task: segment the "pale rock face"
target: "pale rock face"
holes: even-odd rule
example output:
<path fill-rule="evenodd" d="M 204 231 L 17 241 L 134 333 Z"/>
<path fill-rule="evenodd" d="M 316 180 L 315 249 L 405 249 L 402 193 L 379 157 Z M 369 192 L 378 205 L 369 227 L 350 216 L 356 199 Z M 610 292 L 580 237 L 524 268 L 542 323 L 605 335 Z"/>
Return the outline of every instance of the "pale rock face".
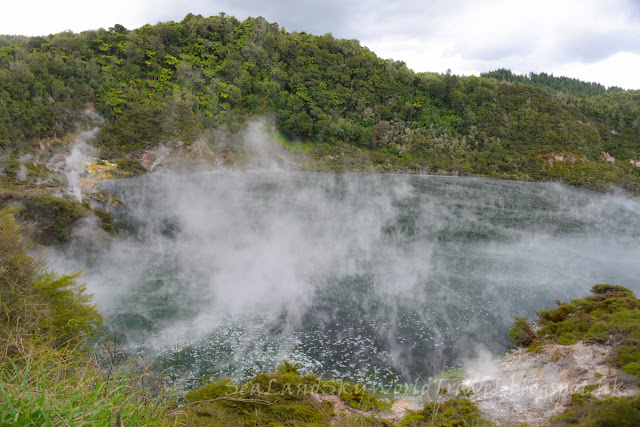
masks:
<path fill-rule="evenodd" d="M 622 372 L 606 362 L 610 352 L 610 347 L 597 344 L 587 344 L 580 342 L 571 346 L 551 345 L 534 352 L 523 350 L 508 355 L 504 360 L 470 368 L 461 386 L 473 390 L 472 398 L 486 417 L 495 421 L 500 425 L 517 425 L 522 422 L 534 425 L 543 425 L 550 417 L 562 413 L 571 401 L 571 394 L 583 391 L 586 386 L 600 385 L 591 392 L 595 397 L 637 395 L 639 390 L 635 388 L 630 388 L 618 381 L 618 377 Z"/>
<path fill-rule="evenodd" d="M 573 165 L 578 162 L 583 162 L 587 159 L 583 156 L 579 156 L 571 151 L 569 150 L 560 150 L 547 153 L 544 153 L 541 155 L 543 159 L 548 165 L 552 170 L 556 163 L 569 163 Z"/>
<path fill-rule="evenodd" d="M 169 149 L 163 145 L 159 145 L 159 146 L 153 149 L 145 151 L 140 161 L 144 168 L 150 171 L 152 171 L 156 168 L 167 163 L 170 155 L 171 154 Z"/>
<path fill-rule="evenodd" d="M 601 155 L 601 159 L 611 163 L 614 164 L 616 163 L 616 159 L 608 153 L 606 152 L 602 152 Z"/>

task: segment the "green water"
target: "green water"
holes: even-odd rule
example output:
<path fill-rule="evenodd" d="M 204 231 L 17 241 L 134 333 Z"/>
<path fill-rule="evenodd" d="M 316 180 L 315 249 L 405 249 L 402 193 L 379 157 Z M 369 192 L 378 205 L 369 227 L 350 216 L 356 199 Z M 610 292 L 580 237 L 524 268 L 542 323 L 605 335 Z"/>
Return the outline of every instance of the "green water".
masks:
<path fill-rule="evenodd" d="M 640 291 L 640 203 L 622 197 L 592 193 L 558 185 L 460 178 L 386 175 L 333 175 L 274 172 L 270 173 L 237 173 L 167 174 L 107 183 L 102 187 L 125 203 L 112 208 L 121 238 L 96 244 L 95 232 L 87 227 L 61 257 L 64 266 L 85 268 L 85 279 L 110 327 L 119 331 L 130 351 L 143 353 L 174 379 L 187 384 L 204 374 L 244 377 L 284 359 L 300 363 L 305 370 L 329 376 L 372 382 L 412 381 L 464 363 L 485 351 L 500 354 L 509 347 L 507 332 L 515 316 L 532 316 L 555 301 L 581 297 L 596 283 L 616 283 Z"/>

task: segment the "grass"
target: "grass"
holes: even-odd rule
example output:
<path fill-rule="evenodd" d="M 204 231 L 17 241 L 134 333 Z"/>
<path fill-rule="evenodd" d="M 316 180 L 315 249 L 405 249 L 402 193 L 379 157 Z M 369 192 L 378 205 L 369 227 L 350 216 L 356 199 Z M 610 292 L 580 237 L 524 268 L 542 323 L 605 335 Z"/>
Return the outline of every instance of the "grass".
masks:
<path fill-rule="evenodd" d="M 0 426 L 58 425 L 87 426 L 112 424 L 118 415 L 127 425 L 155 423 L 171 403 L 171 399 L 146 367 L 139 366 L 133 359 L 127 366 L 104 369 L 97 358 L 98 354 L 110 354 L 104 345 L 101 352 L 93 354 L 87 351 L 87 338 L 93 337 L 102 321 L 102 317 L 91 303 L 91 295 L 85 293 L 85 286 L 77 281 L 79 273 L 61 276 L 49 271 L 44 260 L 31 257 L 29 252 L 33 246 L 22 234 L 22 229 L 13 216 L 13 210 L 0 210 Z"/>
<path fill-rule="evenodd" d="M 170 393 L 166 392 L 158 378 L 132 361 L 123 368 L 109 371 L 100 366 L 97 359 L 71 346 L 58 348 L 51 342 L 32 335 L 26 335 L 19 327 L 12 330 L 3 329 L 0 359 L 0 426 L 55 426 L 59 425 L 78 426 L 114 425 L 117 417 L 126 425 L 158 425 L 167 423 L 162 421 L 167 410 L 175 404 Z"/>
<path fill-rule="evenodd" d="M 286 138 L 280 134 L 276 132 L 271 132 L 267 134 L 272 140 L 280 144 L 285 147 L 289 154 L 300 153 L 304 153 L 313 150 L 314 144 L 310 141 L 292 141 Z"/>

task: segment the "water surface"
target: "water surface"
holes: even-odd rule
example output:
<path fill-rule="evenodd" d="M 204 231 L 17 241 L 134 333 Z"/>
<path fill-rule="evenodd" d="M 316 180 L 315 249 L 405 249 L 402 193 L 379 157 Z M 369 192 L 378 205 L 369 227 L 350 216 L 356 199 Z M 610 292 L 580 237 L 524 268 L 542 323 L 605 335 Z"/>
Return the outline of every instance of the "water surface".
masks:
<path fill-rule="evenodd" d="M 595 193 L 557 185 L 464 178 L 390 175 L 343 175 L 265 172 L 237 173 L 162 174 L 105 183 L 102 189 L 117 196 L 124 204 L 112 207 L 120 237 L 115 241 L 101 240 L 89 223 L 60 260 L 69 268 L 84 268 L 87 285 L 111 327 L 125 337 L 128 349 L 156 358 L 156 365 L 182 381 L 208 374 L 241 378 L 285 359 L 300 363 L 305 370 L 331 377 L 373 381 L 414 381 L 478 356 L 481 352 L 503 353 L 509 346 L 507 333 L 515 316 L 535 316 L 535 311 L 552 306 L 554 302 L 584 296 L 595 283 L 620 284 L 640 292 L 640 203 L 622 197 Z"/>

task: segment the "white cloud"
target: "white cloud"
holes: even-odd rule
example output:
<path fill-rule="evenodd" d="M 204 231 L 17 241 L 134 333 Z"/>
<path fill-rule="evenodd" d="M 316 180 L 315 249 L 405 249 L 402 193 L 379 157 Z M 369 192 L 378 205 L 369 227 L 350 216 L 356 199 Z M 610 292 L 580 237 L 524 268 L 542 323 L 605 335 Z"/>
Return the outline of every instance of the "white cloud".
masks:
<path fill-rule="evenodd" d="M 572 76 L 579 75 L 582 80 L 596 82 L 609 86 L 617 86 L 630 89 L 640 89 L 640 84 L 638 77 L 638 70 L 640 70 L 640 54 L 634 53 L 622 52 L 614 55 L 604 60 L 595 63 L 585 64 L 578 62 L 567 63 L 558 65 L 555 74 Z"/>
<path fill-rule="evenodd" d="M 640 27 L 637 10 L 631 8 L 634 4 L 624 0 L 586 2 L 573 0 L 563 1 L 541 0 L 535 3 L 509 0 L 496 0 L 488 2 L 451 2 L 444 6 L 440 2 L 430 3 L 431 10 L 421 10 L 425 19 L 421 24 L 416 18 L 409 18 L 401 22 L 384 22 L 382 29 L 362 42 L 383 57 L 403 60 L 416 71 L 442 71 L 449 69 L 458 74 L 476 74 L 498 68 L 507 68 L 523 73 L 531 71 L 553 73 L 632 89 L 640 89 L 640 77 L 632 74 L 636 56 L 640 51 Z M 420 16 L 420 9 L 415 8 L 416 16 Z M 372 19 L 384 21 L 381 15 Z"/>

